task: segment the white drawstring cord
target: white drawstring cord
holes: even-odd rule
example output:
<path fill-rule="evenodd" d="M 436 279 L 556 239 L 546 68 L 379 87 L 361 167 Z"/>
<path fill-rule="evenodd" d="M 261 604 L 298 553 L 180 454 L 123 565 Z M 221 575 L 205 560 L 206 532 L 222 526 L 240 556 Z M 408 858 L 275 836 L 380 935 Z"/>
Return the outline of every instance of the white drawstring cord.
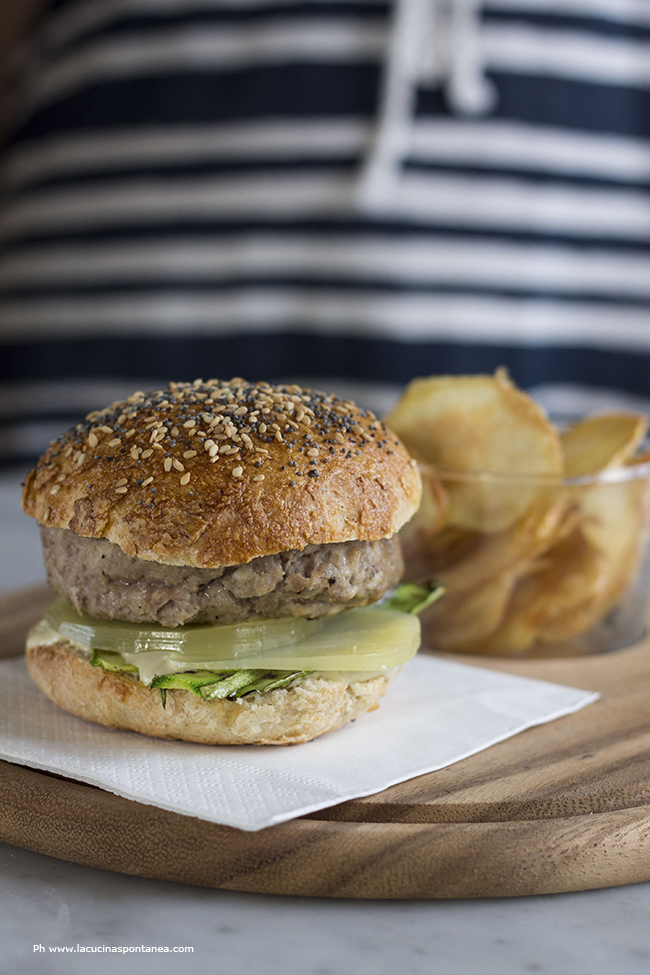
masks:
<path fill-rule="evenodd" d="M 371 147 L 362 169 L 357 192 L 359 206 L 365 210 L 373 210 L 381 206 L 389 195 L 393 185 L 395 168 L 406 153 L 420 68 L 420 46 L 423 40 L 423 27 L 431 0 L 395 0 L 392 26 L 390 32 L 382 89 L 380 93 L 377 125 Z"/>
<path fill-rule="evenodd" d="M 371 146 L 361 171 L 356 196 L 358 207 L 368 212 L 385 210 L 390 204 L 390 199 L 399 175 L 399 168 L 408 151 L 416 93 L 419 85 L 428 87 L 443 86 L 451 109 L 460 114 L 479 114 L 491 110 L 495 101 L 495 91 L 484 75 L 480 44 L 480 0 L 395 0 L 395 4 L 380 98 L 377 124 Z"/>
<path fill-rule="evenodd" d="M 488 113 L 496 105 L 496 90 L 492 84 L 485 76 L 484 64 L 480 33 L 481 24 L 480 17 L 481 0 L 452 0 L 449 22 L 449 35 L 447 47 L 450 53 L 449 63 L 445 88 L 450 109 L 461 114 L 476 115 Z"/>

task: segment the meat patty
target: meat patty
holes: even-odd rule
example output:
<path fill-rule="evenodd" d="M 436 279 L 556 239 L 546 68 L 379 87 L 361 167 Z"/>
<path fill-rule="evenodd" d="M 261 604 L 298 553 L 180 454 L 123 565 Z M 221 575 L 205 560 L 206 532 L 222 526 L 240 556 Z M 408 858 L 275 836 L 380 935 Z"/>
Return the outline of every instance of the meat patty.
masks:
<path fill-rule="evenodd" d="M 287 615 L 312 618 L 334 613 L 348 607 L 373 603 L 398 582 L 404 572 L 398 536 L 373 542 L 354 541 L 317 546 L 261 557 L 240 565 L 204 569 L 160 564 L 127 555 L 116 545 L 106 540 L 82 537 L 70 530 L 42 527 L 41 532 L 49 583 L 76 608 L 98 618 L 160 623 L 169 627 L 194 622 L 236 623 L 252 618 L 275 618 Z"/>

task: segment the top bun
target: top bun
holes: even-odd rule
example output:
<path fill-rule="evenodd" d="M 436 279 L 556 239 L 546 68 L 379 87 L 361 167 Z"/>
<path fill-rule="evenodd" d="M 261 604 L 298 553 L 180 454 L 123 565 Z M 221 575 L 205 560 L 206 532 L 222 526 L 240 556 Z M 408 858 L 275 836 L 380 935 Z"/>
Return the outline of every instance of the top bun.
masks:
<path fill-rule="evenodd" d="M 26 479 L 22 508 L 45 526 L 71 530 L 81 536 L 108 539 L 130 555 L 164 564 L 211 567 L 241 564 L 256 558 L 313 544 L 377 540 L 394 534 L 414 513 L 420 501 L 420 474 L 404 446 L 373 414 L 337 397 L 291 385 L 274 385 L 237 379 L 182 382 L 147 394 L 140 392 L 88 417 L 54 442 Z"/>

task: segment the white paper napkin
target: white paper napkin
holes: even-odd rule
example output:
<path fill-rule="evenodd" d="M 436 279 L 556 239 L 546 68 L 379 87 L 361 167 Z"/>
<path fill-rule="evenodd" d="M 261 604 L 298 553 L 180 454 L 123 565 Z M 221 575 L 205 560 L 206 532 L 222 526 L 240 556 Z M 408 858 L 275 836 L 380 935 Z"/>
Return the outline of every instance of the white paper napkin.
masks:
<path fill-rule="evenodd" d="M 347 800 L 378 792 L 389 786 L 451 764 L 529 728 L 576 711 L 596 700 L 599 694 L 419 655 L 404 668 L 381 702 L 380 708 L 335 732 L 299 746 L 209 746 L 152 739 L 133 733 L 100 728 L 57 709 L 30 681 L 22 658 L 0 662 L 0 757 L 8 761 L 60 774 L 101 788 L 127 798 L 224 825 L 255 831 Z"/>

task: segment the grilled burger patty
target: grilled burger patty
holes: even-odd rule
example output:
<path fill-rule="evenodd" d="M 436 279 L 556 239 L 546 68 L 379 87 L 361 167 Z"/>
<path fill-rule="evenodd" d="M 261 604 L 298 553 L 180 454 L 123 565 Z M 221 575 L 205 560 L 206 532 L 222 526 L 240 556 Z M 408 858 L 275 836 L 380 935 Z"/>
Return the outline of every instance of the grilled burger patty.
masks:
<path fill-rule="evenodd" d="M 255 618 L 275 618 L 287 615 L 314 618 L 347 608 L 374 602 L 399 581 L 404 569 L 397 535 L 376 541 L 355 541 L 318 545 L 256 558 L 245 564 L 212 568 L 167 565 L 127 555 L 115 544 L 104 539 L 83 537 L 70 530 L 41 527 L 45 562 L 50 584 L 77 608 L 97 618 L 160 623 L 167 626 L 210 622 L 228 624 Z"/>

